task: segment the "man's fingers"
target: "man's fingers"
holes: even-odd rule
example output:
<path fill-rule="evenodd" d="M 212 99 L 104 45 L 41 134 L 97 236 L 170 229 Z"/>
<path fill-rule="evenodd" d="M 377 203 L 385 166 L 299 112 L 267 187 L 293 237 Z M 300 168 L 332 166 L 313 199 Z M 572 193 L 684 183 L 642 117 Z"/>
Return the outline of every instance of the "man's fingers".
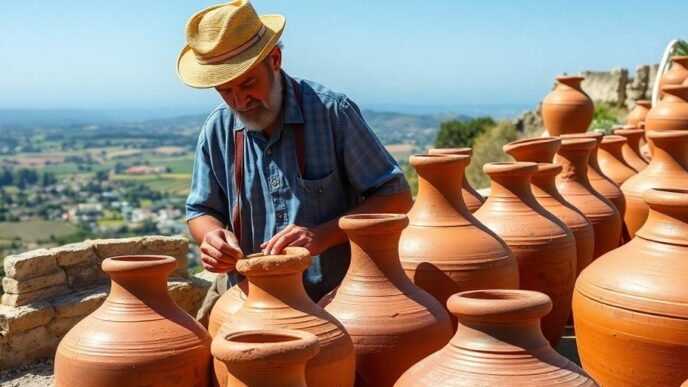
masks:
<path fill-rule="evenodd" d="M 275 244 L 279 238 L 288 233 L 293 229 L 293 225 L 289 225 L 284 229 L 276 234 L 268 241 L 264 242 L 265 247 L 261 246 L 262 249 L 264 254 L 272 254 L 271 252 L 273 249 Z"/>
<path fill-rule="evenodd" d="M 280 254 L 285 247 L 290 246 L 293 241 L 299 239 L 299 235 L 297 231 L 295 232 L 291 232 L 282 236 L 278 238 L 269 251 L 271 255 Z"/>
<path fill-rule="evenodd" d="M 233 241 L 229 241 L 222 235 L 215 234 L 211 234 L 206 237 L 206 243 L 224 255 L 239 258 L 243 256 L 243 254 L 237 244 Z"/>

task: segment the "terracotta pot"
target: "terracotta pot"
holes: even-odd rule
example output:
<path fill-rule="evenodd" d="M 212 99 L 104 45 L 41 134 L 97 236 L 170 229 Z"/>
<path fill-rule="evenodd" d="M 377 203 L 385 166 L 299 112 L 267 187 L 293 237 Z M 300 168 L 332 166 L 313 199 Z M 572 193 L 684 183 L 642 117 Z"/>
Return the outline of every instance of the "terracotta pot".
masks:
<path fill-rule="evenodd" d="M 222 294 L 213 307 L 210 314 L 208 322 L 208 332 L 214 337 L 216 333 L 227 318 L 237 312 L 245 302 L 247 298 L 248 288 L 249 287 L 247 279 L 244 278 L 238 285 L 230 288 L 224 293 Z"/>
<path fill-rule="evenodd" d="M 211 338 L 203 326 L 175 304 L 167 291 L 167 276 L 177 268 L 176 258 L 165 256 L 122 256 L 104 259 L 101 267 L 112 279 L 110 293 L 101 306 L 74 326 L 60 342 L 55 357 L 55 386 L 85 387 L 96 386 L 110 387 L 153 385 L 209 386 L 211 360 L 210 349 Z"/>
<path fill-rule="evenodd" d="M 628 209 L 625 219 L 630 235 L 635 235 L 647 218 L 649 209 L 642 196 L 644 191 L 650 188 L 679 188 L 684 189 L 688 188 L 688 131 L 651 131 L 647 133 L 649 142 L 654 143 L 654 155 L 648 167 L 625 182 L 621 187 L 628 201 Z"/>
<path fill-rule="evenodd" d="M 552 349 L 540 330 L 540 319 L 553 309 L 551 299 L 542 293 L 523 290 L 483 290 L 459 293 L 451 297 L 448 303 L 449 309 L 457 316 L 460 323 L 454 337 L 444 348 L 419 362 L 406 372 L 396 383 L 395 387 L 419 386 L 596 386 L 595 382 L 579 367 Z"/>
<path fill-rule="evenodd" d="M 645 127 L 646 131 L 657 130 L 688 130 L 688 85 L 673 85 L 669 86 L 664 86 L 661 90 L 667 93 L 662 100 L 648 112 L 645 122 Z"/>
<path fill-rule="evenodd" d="M 545 97 L 542 103 L 542 116 L 545 128 L 548 130 L 549 134 L 555 136 L 566 133 L 581 133 L 586 131 L 592 122 L 594 110 L 593 102 L 587 94 L 581 89 L 581 83 L 584 77 L 574 76 L 559 76 L 554 90 Z"/>
<path fill-rule="evenodd" d="M 666 92 L 663 87 L 670 85 L 681 85 L 688 77 L 688 56 L 672 56 L 672 65 L 670 69 L 660 77 L 660 96 L 662 100 L 665 96 Z"/>
<path fill-rule="evenodd" d="M 557 176 L 556 184 L 559 191 L 564 198 L 586 216 L 593 226 L 595 237 L 593 260 L 594 259 L 617 247 L 622 225 L 622 219 L 618 211 L 612 203 L 594 189 L 588 179 L 588 160 L 591 150 L 597 145 L 594 138 L 568 138 L 562 140 L 562 144 L 555 158 L 555 162 L 563 167 L 563 171 Z"/>
<path fill-rule="evenodd" d="M 320 344 L 320 352 L 307 363 L 306 374 L 308 385 L 321 386 L 353 386 L 355 371 L 355 361 L 353 343 L 342 324 L 308 297 L 303 286 L 302 273 L 309 267 L 311 260 L 308 250 L 298 247 L 287 247 L 282 255 L 270 255 L 254 254 L 238 261 L 236 266 L 237 270 L 247 278 L 249 286 L 247 300 L 235 314 L 229 314 L 216 335 L 220 335 L 230 331 L 253 330 L 292 329 L 309 332 L 316 336 Z M 227 370 L 223 363 L 215 360 L 215 375 L 221 386 L 227 378 Z"/>
<path fill-rule="evenodd" d="M 619 135 L 626 138 L 627 142 L 622 147 L 622 156 L 625 162 L 635 170 L 640 171 L 644 169 L 647 165 L 647 162 L 641 157 L 640 150 L 640 142 L 642 138 L 644 138 L 645 133 L 644 129 L 636 128 L 630 125 L 625 127 L 622 129 L 618 129 L 614 131 L 614 135 Z"/>
<path fill-rule="evenodd" d="M 598 155 L 598 163 L 602 172 L 616 184 L 620 186 L 624 182 L 629 178 L 638 172 L 626 163 L 623 157 L 622 148 L 628 142 L 624 137 L 616 135 L 605 135 L 600 145 Z"/>
<path fill-rule="evenodd" d="M 230 332 L 214 338 L 212 345 L 212 353 L 215 358 L 225 364 L 228 372 L 227 386 L 263 386 L 286 387 L 307 387 L 305 373 L 306 363 L 319 352 L 319 343 L 316 336 L 305 331 L 278 329 L 270 330 L 255 330 Z"/>
<path fill-rule="evenodd" d="M 555 178 L 562 170 L 562 166 L 551 164 L 555 155 L 561 144 L 561 140 L 557 137 L 541 137 L 516 141 L 503 146 L 504 151 L 518 161 L 525 161 L 538 162 L 538 171 L 531 177 L 531 189 L 536 199 L 545 209 L 553 214 L 563 222 L 572 232 L 575 238 L 577 258 L 576 262 L 577 274 L 592 261 L 594 250 L 594 231 L 591 223 L 578 209 L 564 199 L 556 188 Z"/>
<path fill-rule="evenodd" d="M 321 300 L 321 304 L 342 323 L 353 339 L 356 355 L 356 386 L 392 386 L 402 373 L 421 359 L 438 350 L 449 341 L 452 335 L 451 321 L 444 307 L 430 295 L 415 285 L 406 277 L 399 261 L 398 246 L 401 231 L 409 224 L 406 215 L 394 214 L 347 215 L 339 219 L 339 227 L 346 232 L 351 242 L 351 265 L 341 285 Z M 457 183 L 459 179 L 448 179 Z"/>
<path fill-rule="evenodd" d="M 419 185 L 418 194 L 414 204 L 408 215 L 410 224 L 402 233 L 399 243 L 399 254 L 402 267 L 410 279 L 437 299 L 444 306 L 449 296 L 462 291 L 493 288 L 509 288 L 518 289 L 519 285 L 518 263 L 510 248 L 496 235 L 474 217 L 468 210 L 459 191 L 459 185 L 465 168 L 470 160 L 470 156 L 434 155 L 415 155 L 410 157 L 410 164 L 417 170 Z"/>
<path fill-rule="evenodd" d="M 465 173 L 462 173 L 461 180 L 461 191 L 463 199 L 468 209 L 471 213 L 475 212 L 484 202 L 485 198 L 470 185 L 466 177 Z M 472 156 L 472 149 L 467 147 L 463 148 L 432 148 L 428 150 L 428 153 L 432 155 L 465 155 L 469 156 L 468 164 L 470 161 L 470 156 Z"/>
<path fill-rule="evenodd" d="M 568 135 L 563 135 L 561 139 L 570 138 L 594 138 L 596 142 L 588 157 L 588 168 L 587 173 L 588 179 L 593 188 L 612 203 L 618 211 L 623 219 L 625 212 L 626 204 L 624 196 L 619 186 L 603 173 L 598 162 L 598 156 L 599 146 L 603 140 L 604 134 L 597 132 L 588 132 L 584 133 Z"/>
<path fill-rule="evenodd" d="M 651 100 L 636 100 L 634 108 L 630 111 L 626 119 L 626 123 L 629 125 L 635 126 L 637 127 L 639 123 L 644 121 L 647 114 L 652 106 Z"/>
<path fill-rule="evenodd" d="M 534 197 L 530 187 L 531 176 L 538 170 L 537 164 L 528 162 L 507 162 L 503 163 L 489 163 L 484 166 L 484 171 L 492 179 L 491 192 L 485 204 L 475 214 L 476 218 L 502 238 L 511 248 L 519 262 L 520 288 L 542 292 L 553 298 L 554 310 L 542 320 L 542 329 L 545 336 L 554 347 L 558 342 L 570 312 L 570 304 L 576 272 L 576 252 L 574 236 L 565 224 L 541 206 Z"/>
<path fill-rule="evenodd" d="M 607 386 L 677 386 L 688 377 L 688 290 L 686 283 L 688 267 L 688 190 L 651 189 L 644 192 L 644 198 L 650 209 L 648 220 L 629 243 L 601 257 L 583 271 L 577 282 L 573 306 L 578 349 L 583 366 L 600 384 Z"/>

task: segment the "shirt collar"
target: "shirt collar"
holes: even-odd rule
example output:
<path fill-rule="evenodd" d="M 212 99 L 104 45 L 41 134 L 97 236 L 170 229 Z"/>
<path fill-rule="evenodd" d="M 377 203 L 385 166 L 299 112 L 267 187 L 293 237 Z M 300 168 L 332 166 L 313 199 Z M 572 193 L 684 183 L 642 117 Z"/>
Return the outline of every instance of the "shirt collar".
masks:
<path fill-rule="evenodd" d="M 283 114 L 283 122 L 287 124 L 297 124 L 304 123 L 304 120 L 299 102 L 297 99 L 296 92 L 294 89 L 294 82 L 298 83 L 299 82 L 290 77 L 284 70 L 279 70 L 282 78 L 283 94 L 282 110 L 281 114 Z M 245 129 L 245 126 L 236 114 L 233 114 L 234 118 L 234 131 Z"/>

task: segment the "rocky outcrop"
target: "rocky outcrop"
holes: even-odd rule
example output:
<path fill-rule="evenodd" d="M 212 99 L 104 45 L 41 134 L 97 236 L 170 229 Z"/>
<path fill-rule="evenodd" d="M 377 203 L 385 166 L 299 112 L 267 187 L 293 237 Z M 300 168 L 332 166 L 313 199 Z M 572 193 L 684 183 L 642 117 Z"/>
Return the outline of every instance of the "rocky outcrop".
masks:
<path fill-rule="evenodd" d="M 189 276 L 187 267 L 188 241 L 181 237 L 146 236 L 136 238 L 91 240 L 50 249 L 39 249 L 5 258 L 6 277 L 2 280 L 4 292 L 0 309 L 0 369 L 12 368 L 40 358 L 53 356 L 60 340 L 76 323 L 100 306 L 109 292 L 109 278 L 101 269 L 102 260 L 111 256 L 140 254 L 153 255 L 167 255 L 175 257 L 180 265 L 168 280 L 168 288 L 172 297 L 179 306 L 192 315 L 196 313 L 211 284 L 205 275 Z"/>
<path fill-rule="evenodd" d="M 625 107 L 630 109 L 634 106 L 634 102 L 639 99 L 650 99 L 654 82 L 658 69 L 658 64 L 652 65 L 642 65 L 637 67 L 635 77 L 629 77 L 629 73 L 627 69 L 621 68 L 615 68 L 608 72 L 596 71 L 584 71 L 579 74 L 586 78 L 582 84 L 582 88 L 591 98 L 595 102 L 602 102 L 619 107 Z"/>

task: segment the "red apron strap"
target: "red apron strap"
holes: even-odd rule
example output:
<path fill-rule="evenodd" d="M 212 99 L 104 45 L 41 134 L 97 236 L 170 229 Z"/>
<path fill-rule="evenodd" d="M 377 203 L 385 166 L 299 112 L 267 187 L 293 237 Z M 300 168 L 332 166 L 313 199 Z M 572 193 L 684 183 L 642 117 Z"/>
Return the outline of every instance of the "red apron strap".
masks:
<path fill-rule="evenodd" d="M 304 124 L 300 123 L 295 125 L 295 142 L 298 164 L 299 166 L 300 176 L 304 178 L 305 164 L 305 151 L 304 128 Z M 296 97 L 298 106 L 299 106 L 303 119 L 305 119 L 303 112 L 301 94 L 299 85 L 292 77 L 291 81 Z"/>
<path fill-rule="evenodd" d="M 232 215 L 232 224 L 233 232 L 240 244 L 241 234 L 241 226 L 240 203 L 243 183 L 244 161 L 244 130 L 235 131 L 234 142 L 235 147 L 234 162 L 235 173 L 234 174 L 236 197 L 235 204 Z"/>

